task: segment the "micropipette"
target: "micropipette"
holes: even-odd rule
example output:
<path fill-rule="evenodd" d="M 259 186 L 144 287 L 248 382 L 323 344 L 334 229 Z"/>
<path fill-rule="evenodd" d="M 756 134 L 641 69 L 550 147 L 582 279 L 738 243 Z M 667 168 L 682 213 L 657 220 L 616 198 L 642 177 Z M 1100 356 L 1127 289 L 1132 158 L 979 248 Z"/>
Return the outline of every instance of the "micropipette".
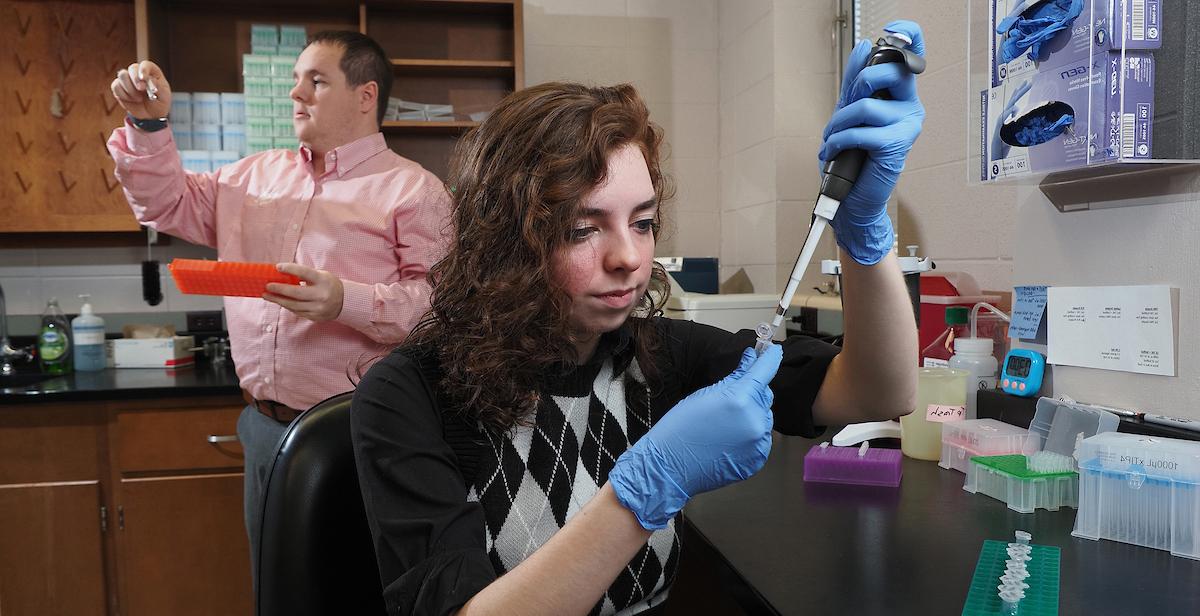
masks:
<path fill-rule="evenodd" d="M 849 193 L 858 177 L 867 156 L 866 150 L 852 149 L 842 152 L 825 164 L 820 192 L 815 205 L 809 231 L 771 322 L 762 322 L 755 329 L 757 336 L 755 351 L 760 354 L 767 348 L 782 322 L 824 230 L 834 218 L 842 201 Z M 871 51 L 865 66 L 894 62 L 904 63 L 911 73 L 919 74 L 925 70 L 925 59 L 906 48 L 913 42 L 908 36 L 898 32 L 889 32 L 880 37 Z M 873 93 L 875 98 L 887 99 L 891 98 L 885 90 Z"/>

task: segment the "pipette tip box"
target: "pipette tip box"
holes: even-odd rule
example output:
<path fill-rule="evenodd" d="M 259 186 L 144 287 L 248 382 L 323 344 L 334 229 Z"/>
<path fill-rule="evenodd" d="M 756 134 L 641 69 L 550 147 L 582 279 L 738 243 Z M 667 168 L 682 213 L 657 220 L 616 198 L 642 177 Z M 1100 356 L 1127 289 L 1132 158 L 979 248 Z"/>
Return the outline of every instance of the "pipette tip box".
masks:
<path fill-rule="evenodd" d="M 273 282 L 296 285 L 300 283 L 300 279 L 296 276 L 278 271 L 274 263 L 261 263 L 231 262 L 176 258 L 169 264 L 169 269 L 180 292 L 187 294 L 254 297 L 261 297 L 266 291 L 266 284 Z"/>
<path fill-rule="evenodd" d="M 1074 508 L 1078 506 L 1078 474 L 1074 472 L 1041 473 L 1029 469 L 1027 457 L 1019 454 L 998 456 L 971 457 L 963 490 L 973 493 L 981 493 L 1006 503 L 1009 508 L 1020 513 L 1032 513 L 1038 508 L 1055 511 L 1064 506 Z"/>
<path fill-rule="evenodd" d="M 1041 436 L 1028 430 L 989 418 L 948 422 L 944 423 L 942 429 L 942 453 L 939 460 L 939 467 L 956 470 L 966 474 L 972 457 L 1014 454 L 1033 454 L 1041 445 Z"/>
<path fill-rule="evenodd" d="M 809 450 L 805 457 L 804 468 L 804 481 L 811 482 L 896 487 L 900 484 L 902 473 L 900 450 L 863 447 L 839 447 L 831 446 L 826 442 Z"/>
<path fill-rule="evenodd" d="M 1072 535 L 1093 540 L 1104 539 L 1169 551 L 1173 555 L 1200 560 L 1200 442 L 1109 432 L 1085 439 L 1081 445 L 1079 510 Z"/>

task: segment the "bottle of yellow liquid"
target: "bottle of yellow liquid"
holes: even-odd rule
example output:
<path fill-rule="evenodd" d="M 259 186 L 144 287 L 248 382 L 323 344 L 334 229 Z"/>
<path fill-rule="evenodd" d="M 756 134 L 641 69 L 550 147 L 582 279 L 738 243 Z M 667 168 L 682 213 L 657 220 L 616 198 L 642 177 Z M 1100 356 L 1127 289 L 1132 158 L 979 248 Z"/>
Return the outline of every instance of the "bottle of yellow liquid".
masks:
<path fill-rule="evenodd" d="M 966 386 L 968 375 L 966 371 L 947 368 L 919 368 L 918 373 L 917 404 L 914 412 L 900 418 L 901 426 L 901 449 L 904 454 L 915 459 L 938 461 L 941 453 L 941 426 L 943 422 L 966 419 Z"/>

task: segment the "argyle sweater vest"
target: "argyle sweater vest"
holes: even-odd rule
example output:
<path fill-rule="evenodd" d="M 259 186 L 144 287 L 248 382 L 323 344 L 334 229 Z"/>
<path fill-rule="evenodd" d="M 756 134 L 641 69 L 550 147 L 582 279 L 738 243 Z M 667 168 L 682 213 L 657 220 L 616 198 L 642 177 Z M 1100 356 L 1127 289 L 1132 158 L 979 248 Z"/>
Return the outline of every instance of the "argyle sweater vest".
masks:
<path fill-rule="evenodd" d="M 498 576 L 510 571 L 550 539 L 601 489 L 618 457 L 654 423 L 648 388 L 635 359 L 628 362 L 625 369 L 614 375 L 614 359 L 608 357 L 590 382 L 575 378 L 576 384 L 551 388 L 564 393 L 544 395 L 530 426 L 519 426 L 507 435 L 479 434 L 469 440 L 460 437 L 448 422 L 447 437 L 460 459 L 469 485 L 468 500 L 480 502 L 486 518 L 486 548 Z M 656 531 L 625 567 L 590 613 L 594 615 L 635 614 L 663 602 L 675 577 L 681 545 L 672 520 L 665 529 Z"/>

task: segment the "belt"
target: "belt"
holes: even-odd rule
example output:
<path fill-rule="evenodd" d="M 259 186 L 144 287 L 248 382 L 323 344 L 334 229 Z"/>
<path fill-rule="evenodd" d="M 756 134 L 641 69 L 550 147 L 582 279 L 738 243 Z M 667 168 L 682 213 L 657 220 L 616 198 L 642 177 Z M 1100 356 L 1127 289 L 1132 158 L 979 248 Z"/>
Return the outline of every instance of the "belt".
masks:
<path fill-rule="evenodd" d="M 261 414 L 282 423 L 290 423 L 304 411 L 294 409 L 280 403 L 269 400 L 259 400 L 254 398 L 247 392 L 243 391 L 243 398 L 249 405 L 254 407 Z"/>

